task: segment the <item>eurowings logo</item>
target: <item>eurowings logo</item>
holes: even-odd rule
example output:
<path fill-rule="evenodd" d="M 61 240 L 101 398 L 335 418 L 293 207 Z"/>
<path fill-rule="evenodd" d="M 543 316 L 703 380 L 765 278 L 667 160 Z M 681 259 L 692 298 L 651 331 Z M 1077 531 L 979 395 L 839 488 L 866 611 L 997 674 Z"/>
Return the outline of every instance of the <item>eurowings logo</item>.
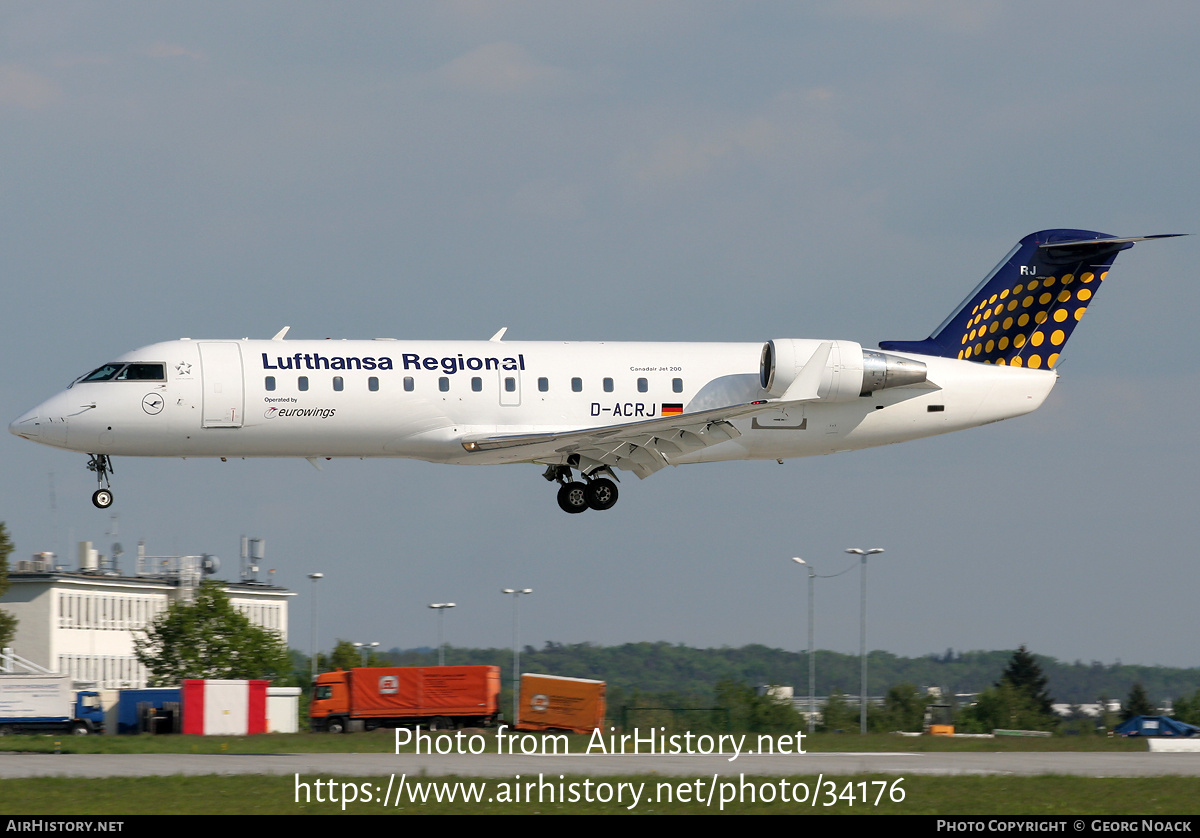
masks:
<path fill-rule="evenodd" d="M 264 413 L 264 417 L 269 419 L 277 417 L 292 417 L 328 419 L 333 417 L 336 413 L 336 409 L 324 408 L 282 408 L 273 406 L 268 408 Z"/>

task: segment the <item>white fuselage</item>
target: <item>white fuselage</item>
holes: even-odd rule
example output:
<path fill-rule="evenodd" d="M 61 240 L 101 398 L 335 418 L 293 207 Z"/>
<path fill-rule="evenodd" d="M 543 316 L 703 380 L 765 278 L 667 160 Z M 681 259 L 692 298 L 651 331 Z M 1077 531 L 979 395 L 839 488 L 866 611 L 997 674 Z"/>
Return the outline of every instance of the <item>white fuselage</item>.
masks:
<path fill-rule="evenodd" d="M 351 340 L 182 340 L 152 344 L 114 360 L 164 365 L 164 379 L 79 381 L 11 423 L 12 433 L 63 449 L 112 456 L 212 457 L 404 457 L 447 463 L 560 462 L 554 447 L 467 451 L 463 441 L 500 434 L 558 433 L 634 422 L 766 399 L 760 376 L 762 343 L 625 343 Z M 672 458 L 670 464 L 739 459 L 783 459 L 871 447 L 973 427 L 1026 413 L 1039 407 L 1057 380 L 1054 372 L 910 355 L 928 366 L 928 382 L 841 400 L 816 400 L 761 415 L 731 419 L 739 437 Z M 799 346 L 815 349 L 819 341 L 794 341 Z"/>

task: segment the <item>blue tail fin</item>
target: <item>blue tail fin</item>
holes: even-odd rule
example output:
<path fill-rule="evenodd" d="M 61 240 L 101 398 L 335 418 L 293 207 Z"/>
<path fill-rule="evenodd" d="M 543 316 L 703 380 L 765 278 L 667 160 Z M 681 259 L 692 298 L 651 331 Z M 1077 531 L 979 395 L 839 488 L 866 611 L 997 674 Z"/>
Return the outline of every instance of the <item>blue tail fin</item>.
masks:
<path fill-rule="evenodd" d="M 1092 231 L 1053 228 L 1025 236 L 967 298 L 925 341 L 881 341 L 880 349 L 973 360 L 1002 365 L 1053 368 L 1067 340 L 1103 282 L 1117 254 L 1139 241 L 1170 237 L 1170 235 L 1118 238 Z"/>

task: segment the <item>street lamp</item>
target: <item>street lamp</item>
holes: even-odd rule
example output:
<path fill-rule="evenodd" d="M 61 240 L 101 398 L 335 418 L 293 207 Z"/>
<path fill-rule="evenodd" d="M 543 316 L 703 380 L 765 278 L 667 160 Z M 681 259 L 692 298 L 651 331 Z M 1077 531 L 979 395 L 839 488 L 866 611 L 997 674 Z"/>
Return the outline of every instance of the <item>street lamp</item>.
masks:
<path fill-rule="evenodd" d="M 512 595 L 514 605 L 513 628 L 513 723 L 514 729 L 519 721 L 519 630 L 519 596 L 530 594 L 534 591 L 530 588 L 518 589 L 505 588 L 502 593 Z"/>
<path fill-rule="evenodd" d="M 809 702 L 808 725 L 809 736 L 813 735 L 815 720 L 815 670 L 814 647 L 814 581 L 816 574 L 813 568 L 801 558 L 793 557 L 792 561 L 805 567 L 808 577 L 808 652 L 809 674 Z"/>
<path fill-rule="evenodd" d="M 363 668 L 367 666 L 367 659 L 369 650 L 379 646 L 380 642 L 376 641 L 371 643 L 359 642 L 352 643 L 354 646 L 360 650 L 361 659 Z"/>
<path fill-rule="evenodd" d="M 860 734 L 865 734 L 867 730 L 867 661 L 866 638 L 866 578 L 867 556 L 883 553 L 883 548 L 873 548 L 866 550 L 855 548 L 847 548 L 844 552 L 860 556 L 861 562 L 860 656 L 861 660 L 860 715 Z"/>
<path fill-rule="evenodd" d="M 324 574 L 319 572 L 309 573 L 308 578 L 313 582 L 311 616 L 311 681 L 315 686 L 315 681 L 317 674 L 317 592 L 316 583 L 323 578 Z"/>
<path fill-rule="evenodd" d="M 456 607 L 456 603 L 434 603 L 427 606 L 431 609 L 436 609 L 438 616 L 438 666 L 444 666 L 443 623 L 443 618 L 445 609 Z"/>

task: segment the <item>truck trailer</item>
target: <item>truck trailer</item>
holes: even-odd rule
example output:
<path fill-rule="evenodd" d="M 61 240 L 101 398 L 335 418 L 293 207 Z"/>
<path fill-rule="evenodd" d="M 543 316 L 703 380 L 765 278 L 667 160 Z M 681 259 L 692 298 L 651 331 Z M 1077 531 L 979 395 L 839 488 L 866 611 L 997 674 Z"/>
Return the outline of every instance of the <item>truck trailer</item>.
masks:
<path fill-rule="evenodd" d="M 596 680 L 527 673 L 522 675 L 520 690 L 522 708 L 517 730 L 558 730 L 589 734 L 604 725 L 606 706 L 606 682 Z"/>
<path fill-rule="evenodd" d="M 361 728 L 397 727 L 421 724 L 432 730 L 489 726 L 495 723 L 498 714 L 500 683 L 499 666 L 471 666 L 413 667 L 374 667 L 339 670 L 318 675 L 310 708 L 310 723 L 312 730 L 339 733 Z"/>
<path fill-rule="evenodd" d="M 104 732 L 104 714 L 98 693 L 94 691 L 74 691 L 69 677 L 64 674 L 14 674 L 2 673 L 0 677 L 0 735 L 24 733 L 68 733 L 79 735 Z"/>

